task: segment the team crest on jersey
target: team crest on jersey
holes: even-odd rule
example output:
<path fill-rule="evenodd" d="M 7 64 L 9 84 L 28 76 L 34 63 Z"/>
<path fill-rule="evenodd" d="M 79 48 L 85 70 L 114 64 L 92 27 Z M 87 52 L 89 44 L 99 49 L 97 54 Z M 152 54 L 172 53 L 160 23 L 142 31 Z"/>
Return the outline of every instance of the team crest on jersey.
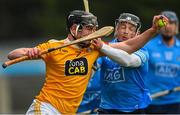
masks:
<path fill-rule="evenodd" d="M 165 59 L 169 61 L 171 61 L 173 56 L 173 53 L 171 52 L 165 52 Z"/>
<path fill-rule="evenodd" d="M 86 75 L 88 71 L 88 63 L 86 58 L 79 58 L 77 59 L 71 60 L 67 60 L 65 64 L 65 74 L 66 76 L 77 75 Z"/>

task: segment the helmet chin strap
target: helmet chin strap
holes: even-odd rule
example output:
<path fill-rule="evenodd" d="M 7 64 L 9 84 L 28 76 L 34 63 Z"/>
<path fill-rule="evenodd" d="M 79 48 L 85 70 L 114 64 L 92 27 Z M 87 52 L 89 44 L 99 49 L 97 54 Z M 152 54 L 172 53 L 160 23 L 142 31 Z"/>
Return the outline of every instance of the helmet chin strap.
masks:
<path fill-rule="evenodd" d="M 72 36 L 74 39 L 75 40 L 77 40 L 77 37 L 74 36 L 77 36 L 78 32 L 79 31 L 81 31 L 79 29 L 81 25 L 79 23 L 76 28 L 75 34 L 73 33 L 71 29 L 70 28 L 70 32 Z"/>
<path fill-rule="evenodd" d="M 76 28 L 75 35 L 77 36 L 78 33 L 77 33 L 79 30 L 80 25 L 78 24 Z"/>

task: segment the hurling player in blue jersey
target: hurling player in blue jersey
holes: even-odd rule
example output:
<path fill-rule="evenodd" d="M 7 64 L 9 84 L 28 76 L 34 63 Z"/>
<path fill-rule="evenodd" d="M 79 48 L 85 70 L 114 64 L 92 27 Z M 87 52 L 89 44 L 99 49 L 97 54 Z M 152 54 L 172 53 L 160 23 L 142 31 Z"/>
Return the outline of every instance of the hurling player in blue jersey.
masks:
<path fill-rule="evenodd" d="M 158 35 L 151 41 L 147 44 L 148 51 L 150 56 L 149 63 L 148 84 L 148 88 L 150 88 L 150 93 L 154 94 L 158 92 L 166 90 L 170 90 L 178 86 L 180 86 L 180 42 L 175 35 L 178 34 L 178 26 L 179 24 L 177 16 L 175 12 L 169 11 L 163 11 L 161 14 L 165 16 L 169 19 L 169 22 L 165 28 L 161 28 L 159 35 Z M 156 98 L 153 99 L 152 104 L 148 107 L 147 112 L 150 113 L 159 113 L 164 114 L 162 113 L 174 114 L 179 113 L 180 115 L 180 91 L 176 91 L 178 92 L 173 92 L 169 94 Z"/>
<path fill-rule="evenodd" d="M 100 88 L 101 88 L 100 77 L 100 68 L 99 63 L 101 63 L 100 61 L 102 60 L 98 59 L 94 64 L 92 71 L 91 79 L 90 80 L 88 84 L 88 86 L 82 100 L 80 105 L 78 109 L 78 113 L 92 113 L 90 114 L 96 113 L 97 108 L 99 107 L 100 101 L 100 97 L 101 93 Z"/>
<path fill-rule="evenodd" d="M 135 113 L 139 114 L 144 113 L 144 108 L 146 108 L 151 102 L 150 93 L 149 95 L 149 90 L 147 89 L 145 84 L 146 74 L 148 70 L 148 59 L 149 57 L 146 48 L 142 48 L 140 49 L 134 53 L 130 54 L 128 54 L 122 50 L 117 50 L 117 53 L 113 55 L 121 58 L 114 61 L 107 57 L 103 57 L 101 58 L 102 62 L 101 69 L 102 84 L 100 108 L 97 113 L 104 114 L 123 114 L 127 113 L 128 114 Z M 138 34 L 141 24 L 139 17 L 129 13 L 122 13 L 116 21 L 115 28 L 115 37 L 113 41 L 110 43 L 120 43 L 121 41 L 125 41 L 134 37 Z M 106 54 L 109 49 L 109 53 L 112 49 L 112 53 L 116 50 L 105 44 L 103 44 L 102 48 L 99 50 L 105 54 Z"/>

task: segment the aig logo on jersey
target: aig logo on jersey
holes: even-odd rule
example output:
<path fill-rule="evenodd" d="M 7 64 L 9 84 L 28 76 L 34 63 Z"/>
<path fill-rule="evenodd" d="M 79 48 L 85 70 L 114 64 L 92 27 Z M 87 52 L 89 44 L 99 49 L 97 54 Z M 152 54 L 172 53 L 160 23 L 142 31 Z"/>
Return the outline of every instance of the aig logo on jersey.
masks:
<path fill-rule="evenodd" d="M 70 60 L 66 61 L 65 66 L 65 75 L 69 76 L 74 75 L 86 75 L 88 71 L 88 66 L 87 59 L 85 58 L 77 58 L 79 59 Z"/>

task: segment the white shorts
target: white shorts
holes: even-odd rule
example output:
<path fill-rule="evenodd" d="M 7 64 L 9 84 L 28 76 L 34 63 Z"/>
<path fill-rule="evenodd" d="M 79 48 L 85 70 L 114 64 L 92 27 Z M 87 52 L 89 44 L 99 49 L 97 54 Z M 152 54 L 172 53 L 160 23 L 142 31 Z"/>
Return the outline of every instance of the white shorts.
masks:
<path fill-rule="evenodd" d="M 60 112 L 49 103 L 45 102 L 42 102 L 36 99 L 34 99 L 33 102 L 26 113 L 26 115 L 60 115 Z"/>

